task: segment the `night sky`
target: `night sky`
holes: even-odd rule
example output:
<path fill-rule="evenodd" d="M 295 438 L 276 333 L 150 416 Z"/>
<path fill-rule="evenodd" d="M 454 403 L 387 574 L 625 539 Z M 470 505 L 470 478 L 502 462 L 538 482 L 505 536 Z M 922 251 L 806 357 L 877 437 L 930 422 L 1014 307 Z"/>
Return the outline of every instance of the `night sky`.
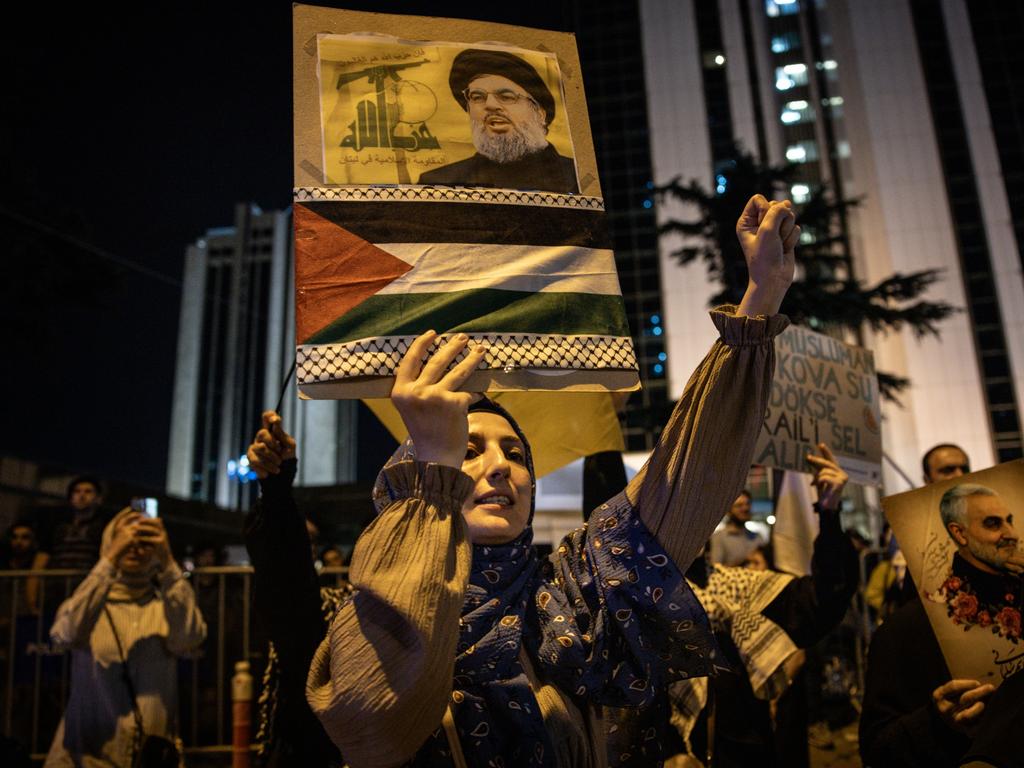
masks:
<path fill-rule="evenodd" d="M 292 182 L 291 2 L 167 4 L 159 16 L 137 4 L 127 10 L 81 3 L 71 10 L 44 3 L 31 4 L 4 30 L 3 51 L 7 85 L 0 148 L 4 182 L 0 216 L 4 242 L 0 310 L 7 364 L 3 366 L 4 429 L 0 429 L 0 454 L 74 471 L 92 471 L 113 479 L 162 488 L 165 473 L 184 248 L 210 227 L 232 224 L 234 203 L 251 200 L 267 210 L 289 206 Z M 464 17 L 562 30 L 571 29 L 561 3 L 475 4 L 434 2 L 347 2 L 321 4 L 370 11 Z"/>

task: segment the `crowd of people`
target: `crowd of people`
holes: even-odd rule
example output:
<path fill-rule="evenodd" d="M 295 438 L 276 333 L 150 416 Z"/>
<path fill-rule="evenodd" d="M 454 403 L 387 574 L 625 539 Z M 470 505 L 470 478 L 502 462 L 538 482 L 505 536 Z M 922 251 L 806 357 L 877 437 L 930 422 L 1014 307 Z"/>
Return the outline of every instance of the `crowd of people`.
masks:
<path fill-rule="evenodd" d="M 141 744 L 127 739 L 141 733 L 176 739 L 187 732 L 199 744 L 219 744 L 230 725 L 230 678 L 232 661 L 267 656 L 258 622 L 253 622 L 253 647 L 247 653 L 241 642 L 246 621 L 241 578 L 225 582 L 205 569 L 225 565 L 226 547 L 206 539 L 180 545 L 176 561 L 162 522 L 130 507 L 116 512 L 105 505 L 102 480 L 94 476 L 78 476 L 67 484 L 65 505 L 38 507 L 15 520 L 0 537 L 0 572 L 11 575 L 0 582 L 0 702 L 10 725 L 8 739 L 0 739 L 0 765 L 27 765 L 30 742 L 43 747 L 56 732 L 47 765 L 80 765 L 78 754 L 100 753 L 97 765 L 122 765 Z M 335 583 L 344 561 L 344 548 L 323 538 L 315 522 L 306 519 L 307 547 L 324 583 Z M 184 673 L 196 687 L 191 696 L 178 696 L 175 680 Z M 65 691 L 67 675 L 83 681 Z M 66 653 L 69 669 L 59 662 Z M 127 656 L 120 658 L 119 642 Z"/>
<path fill-rule="evenodd" d="M 442 342 L 432 330 L 416 339 L 398 367 L 391 397 L 410 436 L 384 464 L 371 494 L 378 514 L 356 542 L 346 583 L 325 586 L 314 563 L 341 564 L 340 549 L 317 546 L 318 531 L 295 502 L 296 444 L 278 414 L 266 411 L 247 454 L 260 483 L 260 497 L 245 519 L 244 538 L 253 569 L 254 615 L 269 645 L 259 704 L 259 760 L 266 766 L 507 766 L 806 766 L 811 725 L 845 718 L 827 710 L 829 649 L 848 645 L 850 608 L 862 598 L 880 625 L 871 643 L 860 722 L 860 749 L 866 766 L 1021 765 L 1008 742 L 1024 708 L 1020 673 L 996 688 L 950 676 L 895 539 L 886 541 L 865 589 L 860 591 L 863 538 L 843 531 L 839 512 L 848 478 L 825 443 L 806 458 L 814 471 L 819 526 L 808 576 L 775 571 L 770 544 L 750 532 L 752 496 L 744 487 L 774 368 L 774 338 L 789 322 L 777 312 L 792 279 L 799 231 L 791 205 L 757 195 L 741 213 L 736 230 L 749 267 L 749 286 L 741 303 L 711 312 L 719 337 L 691 379 L 643 469 L 602 503 L 544 559 L 533 544 L 536 481 L 529 438 L 501 405 L 460 388 L 482 359 L 483 346 L 458 333 Z M 21 522 L 8 533 L 7 568 L 75 568 L 84 574 L 57 609 L 48 633 L 55 647 L 70 650 L 72 686 L 46 760 L 46 766 L 177 766 L 180 755 L 178 660 L 200 650 L 211 618 L 186 571 L 174 559 L 163 523 L 127 507 L 109 519 L 100 513 L 102 490 L 93 478 L 78 478 L 69 489 L 70 514 L 46 535 Z M 963 564 L 1019 595 L 1020 563 L 1015 557 L 985 555 L 1016 540 L 1011 518 L 1001 520 L 988 549 L 974 543 L 975 507 L 957 496 L 943 513 Z M 927 483 L 970 472 L 966 454 L 946 443 L 923 457 Z M 38 611 L 38 583 L 26 578 L 17 604 Z"/>

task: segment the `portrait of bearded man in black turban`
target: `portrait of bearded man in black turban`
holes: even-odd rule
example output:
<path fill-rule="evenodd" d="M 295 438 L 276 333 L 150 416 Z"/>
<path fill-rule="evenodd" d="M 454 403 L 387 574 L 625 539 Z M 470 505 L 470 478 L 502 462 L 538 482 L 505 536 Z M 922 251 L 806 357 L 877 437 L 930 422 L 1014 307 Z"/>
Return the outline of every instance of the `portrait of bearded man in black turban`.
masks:
<path fill-rule="evenodd" d="M 456 54 L 449 76 L 449 85 L 453 96 L 469 117 L 475 154 L 469 158 L 424 172 L 417 182 L 424 185 L 478 186 L 575 194 L 579 192 L 574 160 L 560 155 L 546 137 L 556 111 L 555 99 L 535 68 L 518 56 L 504 51 L 469 49 Z"/>

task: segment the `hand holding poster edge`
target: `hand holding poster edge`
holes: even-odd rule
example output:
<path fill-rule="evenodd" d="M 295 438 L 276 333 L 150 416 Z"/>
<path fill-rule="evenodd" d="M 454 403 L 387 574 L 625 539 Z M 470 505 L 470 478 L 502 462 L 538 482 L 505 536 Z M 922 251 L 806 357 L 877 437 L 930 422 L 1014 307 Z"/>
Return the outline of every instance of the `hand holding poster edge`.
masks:
<path fill-rule="evenodd" d="M 468 436 L 467 413 L 474 396 L 460 390 L 484 352 L 481 346 L 472 347 L 462 361 L 450 367 L 454 360 L 467 346 L 470 338 L 465 334 L 459 334 L 428 356 L 428 350 L 437 337 L 436 331 L 429 330 L 417 338 L 403 357 L 396 372 L 391 398 L 416 446 L 419 460 L 460 468 L 464 459 Z"/>

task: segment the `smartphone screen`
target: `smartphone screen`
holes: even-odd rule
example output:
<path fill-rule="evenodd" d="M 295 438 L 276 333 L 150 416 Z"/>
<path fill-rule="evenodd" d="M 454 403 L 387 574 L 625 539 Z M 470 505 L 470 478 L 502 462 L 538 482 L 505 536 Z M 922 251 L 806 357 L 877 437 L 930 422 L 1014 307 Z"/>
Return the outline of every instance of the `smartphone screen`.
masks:
<path fill-rule="evenodd" d="M 151 497 L 136 497 L 131 500 L 131 510 L 141 513 L 150 518 L 158 518 L 158 499 Z"/>

